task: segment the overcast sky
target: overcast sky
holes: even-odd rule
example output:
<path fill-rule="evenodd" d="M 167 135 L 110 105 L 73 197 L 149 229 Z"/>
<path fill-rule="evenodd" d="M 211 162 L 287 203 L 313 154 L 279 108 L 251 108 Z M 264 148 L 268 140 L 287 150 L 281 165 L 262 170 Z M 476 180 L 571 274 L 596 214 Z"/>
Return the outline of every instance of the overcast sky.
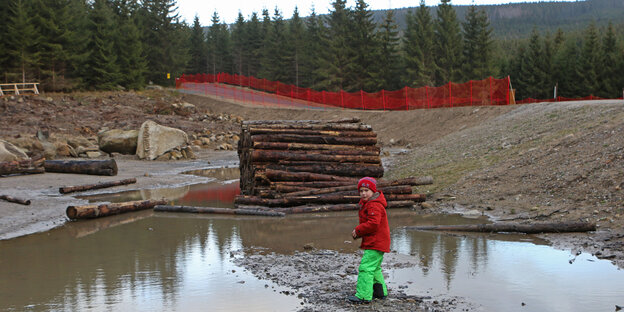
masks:
<path fill-rule="evenodd" d="M 247 21 L 253 12 L 257 12 L 260 18 L 263 9 L 267 7 L 272 17 L 275 7 L 277 6 L 285 19 L 291 18 L 295 7 L 298 7 L 299 13 L 302 17 L 309 15 L 313 6 L 318 14 L 327 14 L 331 6 L 332 0 L 222 0 L 177 0 L 179 15 L 190 24 L 193 24 L 194 16 L 198 15 L 202 26 L 208 26 L 212 24 L 211 19 L 214 12 L 216 11 L 220 18 L 221 22 L 234 23 L 240 11 Z M 371 10 L 376 10 L 394 8 L 414 7 L 419 6 L 420 0 L 368 0 L 366 2 Z M 451 5 L 471 5 L 473 2 L 478 5 L 515 3 L 526 2 L 536 2 L 538 1 L 516 0 L 452 0 Z M 435 6 L 439 4 L 440 0 L 425 0 L 426 6 Z M 355 0 L 347 0 L 347 7 L 353 7 L 356 2 Z M 575 0 L 559 0 L 559 2 L 568 1 L 577 1 Z M 541 0 L 545 2 L 549 2 L 549 0 Z"/>

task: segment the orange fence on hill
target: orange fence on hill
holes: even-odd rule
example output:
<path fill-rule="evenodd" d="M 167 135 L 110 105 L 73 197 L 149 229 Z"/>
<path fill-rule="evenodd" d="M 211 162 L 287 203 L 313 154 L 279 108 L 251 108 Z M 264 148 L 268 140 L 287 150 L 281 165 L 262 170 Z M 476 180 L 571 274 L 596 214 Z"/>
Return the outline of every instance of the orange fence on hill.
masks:
<path fill-rule="evenodd" d="M 221 73 L 216 75 L 206 74 L 183 75 L 176 79 L 176 88 L 185 89 L 198 89 L 194 87 L 186 87 L 186 83 L 221 83 L 246 87 L 300 100 L 338 107 L 355 109 L 376 110 L 406 110 L 428 108 L 493 105 L 510 105 L 510 84 L 509 77 L 501 79 L 490 78 L 477 81 L 470 81 L 466 83 L 450 83 L 438 87 L 404 88 L 394 91 L 382 90 L 376 93 L 340 91 L 336 92 L 320 91 L 284 84 L 280 82 L 234 74 Z"/>

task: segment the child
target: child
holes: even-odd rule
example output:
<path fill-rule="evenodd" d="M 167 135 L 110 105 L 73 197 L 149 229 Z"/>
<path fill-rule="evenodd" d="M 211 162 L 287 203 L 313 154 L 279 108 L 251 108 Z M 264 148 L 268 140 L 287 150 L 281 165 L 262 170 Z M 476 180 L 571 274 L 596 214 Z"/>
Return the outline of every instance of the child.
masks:
<path fill-rule="evenodd" d="M 353 303 L 369 303 L 373 298 L 379 298 L 384 299 L 387 295 L 387 288 L 385 284 L 381 268 L 384 253 L 390 252 L 390 234 L 386 211 L 387 204 L 383 193 L 377 191 L 375 178 L 365 177 L 358 181 L 358 189 L 360 196 L 359 224 L 352 232 L 353 239 L 362 238 L 360 248 L 364 250 L 363 256 L 360 264 L 355 295 L 350 296 L 346 299 Z"/>

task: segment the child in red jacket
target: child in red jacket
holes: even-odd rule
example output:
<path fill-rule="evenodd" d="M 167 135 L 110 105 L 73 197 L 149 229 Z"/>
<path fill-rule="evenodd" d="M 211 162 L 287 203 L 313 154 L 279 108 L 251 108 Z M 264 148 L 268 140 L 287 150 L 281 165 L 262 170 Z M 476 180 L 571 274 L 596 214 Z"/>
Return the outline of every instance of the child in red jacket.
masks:
<path fill-rule="evenodd" d="M 387 204 L 383 193 L 377 191 L 375 178 L 365 177 L 358 181 L 358 189 L 360 196 L 359 224 L 352 232 L 353 239 L 362 238 L 360 248 L 364 250 L 363 256 L 359 268 L 356 290 L 356 294 L 347 298 L 351 303 L 369 303 L 373 298 L 379 298 L 384 299 L 387 295 L 387 288 L 385 284 L 381 268 L 384 253 L 390 252 L 390 234 L 386 210 Z"/>

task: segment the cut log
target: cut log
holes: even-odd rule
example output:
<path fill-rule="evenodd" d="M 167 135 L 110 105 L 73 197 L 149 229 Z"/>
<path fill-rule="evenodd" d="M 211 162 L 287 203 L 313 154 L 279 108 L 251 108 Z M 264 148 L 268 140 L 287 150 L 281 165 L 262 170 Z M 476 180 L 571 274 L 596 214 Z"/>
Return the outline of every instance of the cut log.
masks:
<path fill-rule="evenodd" d="M 132 184 L 137 182 L 136 178 L 129 178 L 131 179 L 118 180 L 120 181 L 103 182 L 95 184 L 89 184 L 85 185 L 73 186 L 60 187 L 59 190 L 60 193 L 63 194 L 82 191 L 98 189 L 112 187 L 116 186 Z"/>
<path fill-rule="evenodd" d="M 308 172 L 331 175 L 344 176 L 360 176 L 362 177 L 367 176 L 377 178 L 383 176 L 384 168 L 380 165 L 359 165 L 346 163 L 344 164 L 318 165 L 298 165 L 294 166 L 276 165 L 261 166 L 265 168 L 289 172 Z"/>
<path fill-rule="evenodd" d="M 320 174 L 305 172 L 289 172 L 278 170 L 267 169 L 264 173 L 264 175 L 270 182 L 277 181 L 340 181 L 353 183 L 357 183 L 358 179 L 355 178 L 343 177 L 332 175 Z"/>
<path fill-rule="evenodd" d="M 43 164 L 44 164 L 45 158 L 32 158 L 28 159 L 6 162 L 0 162 L 0 176 L 10 175 L 15 174 L 31 174 L 44 173 L 45 171 Z"/>
<path fill-rule="evenodd" d="M 442 231 L 456 231 L 479 232 L 516 232 L 529 234 L 544 233 L 580 232 L 596 231 L 596 224 L 592 222 L 563 222 L 561 223 L 538 223 L 530 224 L 508 223 L 477 224 L 457 225 L 444 225 L 422 226 L 411 226 L 405 227 L 405 229 L 423 231 L 427 230 Z"/>
<path fill-rule="evenodd" d="M 312 144 L 298 143 L 276 142 L 253 142 L 250 147 L 257 149 L 284 150 L 341 150 L 364 151 L 370 151 L 378 153 L 380 152 L 380 148 L 378 146 L 370 145 L 359 146 L 355 145 L 347 145 L 325 144 Z"/>
<path fill-rule="evenodd" d="M 319 189 L 322 188 L 344 186 L 350 186 L 354 184 L 353 181 L 356 179 L 349 181 L 309 181 L 305 182 L 297 181 L 270 182 L 270 188 L 275 189 L 280 186 L 286 186 L 307 187 Z M 357 185 L 357 181 L 355 181 L 355 185 Z M 304 195 L 310 195 L 309 193 Z"/>
<path fill-rule="evenodd" d="M 276 184 L 277 185 L 271 185 L 271 189 L 277 192 L 282 193 L 287 193 L 305 191 L 317 190 L 317 188 L 306 187 Z"/>
<path fill-rule="evenodd" d="M 341 145 L 375 145 L 377 142 L 377 138 L 373 137 L 342 137 L 322 136 L 306 135 L 284 134 L 277 134 L 273 135 L 252 135 L 250 139 L 254 142 L 279 142 L 302 143 L 324 144 Z"/>
<path fill-rule="evenodd" d="M 243 121 L 242 125 L 262 125 L 279 124 L 277 125 L 286 124 L 312 124 L 335 123 L 357 123 L 361 121 L 358 117 L 353 117 L 351 118 L 343 118 L 331 120 L 251 120 Z"/>
<path fill-rule="evenodd" d="M 281 160 L 290 161 L 321 161 L 341 163 L 367 163 L 380 164 L 381 160 L 379 156 L 342 155 L 305 154 L 295 153 L 290 153 L 286 151 L 255 150 L 251 152 L 251 158 L 252 162 L 276 162 Z"/>
<path fill-rule="evenodd" d="M 100 204 L 77 206 L 67 206 L 66 213 L 69 219 L 85 219 L 102 217 L 112 215 L 146 209 L 150 209 L 157 205 L 163 205 L 167 203 L 167 200 L 163 199 L 161 200 L 149 200 L 125 202 L 120 203 Z"/>
<path fill-rule="evenodd" d="M 288 134 L 311 135 L 329 136 L 344 137 L 377 137 L 376 133 L 372 131 L 351 131 L 329 130 L 319 130 L 297 129 L 282 129 L 259 127 L 251 127 L 247 130 L 253 135 L 262 134 Z"/>
<path fill-rule="evenodd" d="M 433 178 L 430 176 L 426 176 L 424 177 L 415 177 L 409 178 L 390 181 L 378 181 L 377 187 L 382 189 L 383 192 L 383 187 L 402 185 L 409 185 L 411 186 L 433 184 Z M 344 191 L 353 190 L 357 190 L 357 185 L 346 185 L 344 186 L 330 187 L 319 189 L 305 191 L 295 192 L 290 193 L 284 196 L 301 196 L 323 194 Z"/>
<path fill-rule="evenodd" d="M 306 213 L 325 212 L 338 211 L 342 211 L 359 210 L 359 204 L 335 204 L 333 205 L 307 205 L 283 208 L 275 207 L 262 206 L 252 205 L 238 205 L 239 209 L 263 210 L 266 211 L 275 211 L 282 212 L 287 214 Z M 410 201 L 389 201 L 387 209 L 404 208 L 410 208 L 414 206 L 414 202 Z"/>
<path fill-rule="evenodd" d="M 108 159 L 106 160 L 48 160 L 44 162 L 45 170 L 47 172 L 68 173 L 112 176 L 116 175 L 118 170 L 116 162 L 114 159 Z"/>
<path fill-rule="evenodd" d="M 0 199 L 4 200 L 9 202 L 16 203 L 24 205 L 30 205 L 31 201 L 6 195 L 0 195 Z"/>
<path fill-rule="evenodd" d="M 257 196 L 239 195 L 235 197 L 234 203 L 242 205 L 256 205 L 274 207 L 289 207 L 298 205 L 313 204 L 330 204 L 353 203 L 359 203 L 360 197 L 356 195 L 317 195 L 294 197 L 278 198 L 274 199 L 268 198 L 262 198 Z M 393 201 L 424 201 L 425 197 L 424 194 L 385 194 L 386 200 Z"/>
<path fill-rule="evenodd" d="M 371 125 L 343 123 L 341 124 L 335 123 L 337 124 L 275 124 L 249 125 L 243 125 L 243 130 L 247 130 L 251 127 L 257 127 L 277 129 L 290 129 L 313 130 L 324 130 L 347 131 L 371 131 Z"/>
<path fill-rule="evenodd" d="M 379 152 L 374 150 L 352 149 L 330 150 L 323 149 L 313 150 L 290 150 L 290 149 L 286 151 L 291 154 L 310 154 L 333 155 L 348 155 L 371 156 L 379 156 Z M 282 149 L 259 149 L 257 150 L 276 152 L 287 152 Z M 256 149 L 252 150 L 249 150 L 250 153 Z"/>
<path fill-rule="evenodd" d="M 247 209 L 231 209 L 225 208 L 205 207 L 183 206 L 178 206 L 158 205 L 154 207 L 154 211 L 165 212 L 175 212 L 198 213 L 223 214 L 244 215 L 270 216 L 275 217 L 282 217 L 286 214 L 284 212 L 272 211 L 257 210 Z"/>
<path fill-rule="evenodd" d="M 344 195 L 359 196 L 358 190 L 350 187 L 348 189 L 344 190 L 347 187 L 337 187 L 335 188 L 317 189 L 309 191 L 301 192 L 297 192 L 282 194 L 282 197 L 296 197 L 303 196 L 326 195 Z M 378 190 L 382 191 L 386 197 L 389 194 L 412 194 L 412 187 L 408 185 L 398 185 L 396 186 L 392 186 L 378 187 Z M 330 192 L 329 190 L 335 190 Z"/>

